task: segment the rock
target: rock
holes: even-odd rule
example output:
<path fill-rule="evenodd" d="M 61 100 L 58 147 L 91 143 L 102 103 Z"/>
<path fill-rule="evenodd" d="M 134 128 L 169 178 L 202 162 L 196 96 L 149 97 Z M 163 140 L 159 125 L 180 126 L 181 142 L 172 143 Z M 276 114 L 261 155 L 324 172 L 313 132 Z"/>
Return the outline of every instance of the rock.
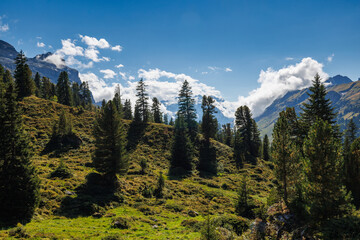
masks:
<path fill-rule="evenodd" d="M 153 225 L 152 228 L 156 229 L 160 226 L 157 225 Z"/>
<path fill-rule="evenodd" d="M 66 195 L 75 195 L 75 193 L 67 190 L 65 192 Z"/>
<path fill-rule="evenodd" d="M 196 211 L 190 210 L 188 213 L 189 216 L 191 217 L 195 217 L 199 215 Z"/>

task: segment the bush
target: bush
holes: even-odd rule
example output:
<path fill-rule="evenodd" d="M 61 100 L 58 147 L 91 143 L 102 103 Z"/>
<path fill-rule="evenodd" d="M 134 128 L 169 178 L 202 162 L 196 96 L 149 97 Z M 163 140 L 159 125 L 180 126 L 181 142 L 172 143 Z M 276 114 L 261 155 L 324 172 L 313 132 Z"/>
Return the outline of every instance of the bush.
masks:
<path fill-rule="evenodd" d="M 181 226 L 182 226 L 193 229 L 195 231 L 200 231 L 202 226 L 200 222 L 197 220 L 192 218 L 190 219 L 186 219 L 181 222 Z"/>
<path fill-rule="evenodd" d="M 72 173 L 70 171 L 64 163 L 63 159 L 61 159 L 60 162 L 59 166 L 50 174 L 50 178 L 57 178 L 64 179 L 72 177 Z"/>
<path fill-rule="evenodd" d="M 214 223 L 215 222 L 211 220 L 209 214 L 204 222 L 203 221 L 203 226 L 201 230 L 201 240 L 218 240 L 219 238 L 219 237 L 216 231 L 216 227 Z"/>
<path fill-rule="evenodd" d="M 154 191 L 154 196 L 157 198 L 162 198 L 164 194 L 163 191 L 164 191 L 165 183 L 165 179 L 162 173 L 161 171 L 158 179 L 157 185 Z"/>
<path fill-rule="evenodd" d="M 173 202 L 169 202 L 171 203 L 167 203 L 165 206 L 165 208 L 174 212 L 181 212 L 184 208 L 184 206 Z"/>
<path fill-rule="evenodd" d="M 233 231 L 238 235 L 240 235 L 248 229 L 249 225 L 247 219 L 233 215 L 223 215 L 214 219 L 214 224 L 217 226 L 228 229 L 228 230 Z"/>
<path fill-rule="evenodd" d="M 151 198 L 153 196 L 153 192 L 152 188 L 146 185 L 145 185 L 144 189 L 142 191 L 142 195 L 146 198 Z"/>
<path fill-rule="evenodd" d="M 146 174 L 148 168 L 148 164 L 146 159 L 145 158 L 141 158 L 140 164 L 141 170 L 141 174 Z"/>
<path fill-rule="evenodd" d="M 129 229 L 130 227 L 130 220 L 126 218 L 122 217 L 118 217 L 118 218 L 113 219 L 111 226 L 114 228 L 125 229 Z"/>
<path fill-rule="evenodd" d="M 18 224 L 17 227 L 14 228 L 9 230 L 9 236 L 17 238 L 28 238 L 30 237 L 28 233 L 26 231 L 21 224 Z"/>

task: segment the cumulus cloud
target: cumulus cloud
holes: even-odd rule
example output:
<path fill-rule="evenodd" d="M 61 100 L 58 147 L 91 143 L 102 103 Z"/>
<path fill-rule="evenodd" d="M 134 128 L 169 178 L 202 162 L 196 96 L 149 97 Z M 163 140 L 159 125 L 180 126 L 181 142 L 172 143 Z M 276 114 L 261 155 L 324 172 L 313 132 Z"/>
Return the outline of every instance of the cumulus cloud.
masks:
<path fill-rule="evenodd" d="M 127 74 L 123 72 L 119 72 L 119 75 L 123 78 L 121 79 L 127 80 L 128 79 L 126 75 Z"/>
<path fill-rule="evenodd" d="M 55 53 L 49 56 L 45 59 L 43 60 L 54 64 L 59 68 L 63 68 L 66 64 L 65 57 L 72 57 L 72 59 L 70 59 L 70 63 L 75 61 L 73 60 L 74 56 L 84 56 L 84 50 L 82 47 L 78 46 L 75 45 L 75 42 L 70 39 L 64 39 L 66 40 L 61 40 L 62 46 L 62 48 L 55 51 Z"/>
<path fill-rule="evenodd" d="M 91 90 L 94 98 L 96 102 L 102 101 L 102 99 L 104 99 L 108 100 L 112 98 L 114 94 L 114 91 L 115 87 L 113 86 L 108 86 L 103 79 L 99 78 L 96 74 L 89 72 L 84 74 L 80 73 L 79 72 L 79 76 L 82 82 L 88 82 L 90 90 Z"/>
<path fill-rule="evenodd" d="M 37 47 L 41 47 L 39 48 L 45 47 L 45 44 L 42 42 L 37 42 Z"/>
<path fill-rule="evenodd" d="M 232 72 L 232 69 L 228 67 L 226 69 L 225 67 L 225 72 Z"/>
<path fill-rule="evenodd" d="M 99 58 L 99 51 L 97 49 L 90 47 L 92 48 L 89 48 L 85 49 L 84 56 L 89 59 L 95 62 L 106 61 L 110 61 L 110 59 L 106 57 Z"/>
<path fill-rule="evenodd" d="M 135 80 L 135 77 L 131 76 L 130 75 L 128 79 L 132 81 L 133 80 Z"/>
<path fill-rule="evenodd" d="M 104 78 L 107 79 L 113 79 L 116 75 L 116 74 L 113 70 L 109 69 L 104 69 L 106 70 L 100 70 L 100 72 L 104 74 Z"/>
<path fill-rule="evenodd" d="M 231 102 L 225 101 L 221 107 L 221 109 L 225 116 L 232 117 L 237 107 L 245 104 L 249 106 L 254 116 L 258 116 L 276 99 L 283 96 L 289 91 L 302 89 L 311 86 L 313 80 L 316 73 L 318 73 L 324 82 L 328 78 L 328 74 L 323 71 L 323 66 L 324 65 L 309 57 L 302 59 L 301 62 L 294 65 L 287 66 L 278 70 L 274 70 L 270 67 L 265 71 L 261 70 L 258 80 L 260 87 L 250 92 L 247 97 L 240 96 L 236 102 Z"/>
<path fill-rule="evenodd" d="M 118 64 L 120 65 L 115 65 L 116 68 L 121 68 L 125 66 L 122 64 Z"/>
<path fill-rule="evenodd" d="M 76 59 L 72 56 L 69 56 L 66 60 L 66 62 L 65 60 L 66 65 L 73 66 L 82 70 L 82 69 L 86 69 L 91 68 L 93 67 L 93 63 L 91 60 L 90 62 L 86 64 L 87 63 L 82 63 L 82 62 Z"/>
<path fill-rule="evenodd" d="M 115 51 L 121 52 L 122 50 L 122 46 L 118 45 L 115 46 L 111 48 L 114 52 Z"/>
<path fill-rule="evenodd" d="M 331 55 L 327 57 L 327 61 L 329 62 L 333 62 L 332 61 L 335 55 L 333 54 L 335 53 L 331 54 Z"/>
<path fill-rule="evenodd" d="M 104 38 L 100 38 L 99 40 L 94 37 L 85 36 L 81 35 L 78 36 L 80 37 L 82 42 L 83 42 L 87 45 L 91 47 L 97 47 L 102 49 L 109 48 L 110 48 L 110 44 Z"/>

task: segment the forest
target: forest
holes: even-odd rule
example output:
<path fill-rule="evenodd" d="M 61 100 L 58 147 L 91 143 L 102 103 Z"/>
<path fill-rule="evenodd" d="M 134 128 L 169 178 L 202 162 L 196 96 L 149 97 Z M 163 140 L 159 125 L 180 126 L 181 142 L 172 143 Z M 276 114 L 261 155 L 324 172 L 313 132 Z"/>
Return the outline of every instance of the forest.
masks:
<path fill-rule="evenodd" d="M 121 88 L 117 87 L 111 100 L 103 100 L 100 107 L 94 104 L 88 83 L 79 84 L 70 82 L 66 71 L 61 72 L 55 85 L 45 76 L 33 75 L 27 64 L 25 54 L 21 51 L 15 60 L 16 70 L 12 73 L 0 65 L 0 238 L 59 239 L 242 239 L 360 239 L 360 142 L 356 125 L 350 120 L 345 131 L 340 131 L 332 103 L 327 97 L 327 91 L 319 75 L 315 75 L 308 97 L 299 113 L 293 108 L 286 108 L 279 115 L 272 134 L 261 139 L 259 130 L 249 107 L 245 105 L 237 107 L 233 122 L 221 126 L 216 119 L 216 100 L 211 96 L 203 96 L 201 104 L 202 117 L 199 121 L 195 107 L 195 101 L 189 82 L 185 80 L 178 94 L 178 109 L 174 117 L 161 112 L 161 103 L 156 97 L 149 99 L 145 81 L 141 78 L 137 83 L 135 104 L 128 99 L 122 99 Z"/>

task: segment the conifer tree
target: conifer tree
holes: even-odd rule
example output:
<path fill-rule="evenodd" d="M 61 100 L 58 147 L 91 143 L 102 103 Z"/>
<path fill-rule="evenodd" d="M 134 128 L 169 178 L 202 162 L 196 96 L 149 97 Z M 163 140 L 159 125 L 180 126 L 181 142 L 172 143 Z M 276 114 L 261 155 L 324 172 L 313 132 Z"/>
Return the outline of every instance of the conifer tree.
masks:
<path fill-rule="evenodd" d="M 169 123 L 170 126 L 174 126 L 174 121 L 172 116 Z"/>
<path fill-rule="evenodd" d="M 296 181 L 298 178 L 300 170 L 300 156 L 295 143 L 291 139 L 291 127 L 286 116 L 286 111 L 279 112 L 279 117 L 275 124 L 273 132 L 272 157 L 274 164 L 274 169 L 275 175 L 278 181 L 281 188 L 280 193 L 286 204 L 288 205 L 290 201 L 294 200 L 295 193 L 296 187 Z"/>
<path fill-rule="evenodd" d="M 265 134 L 263 141 L 262 154 L 263 158 L 265 161 L 269 161 L 270 159 L 270 151 L 269 153 L 270 148 L 269 150 L 270 145 L 269 140 L 267 134 Z"/>
<path fill-rule="evenodd" d="M 249 190 L 247 186 L 247 180 L 244 176 L 241 181 L 241 184 L 239 189 L 237 198 L 235 204 L 235 212 L 240 216 L 247 217 L 251 217 L 252 214 L 251 209 L 251 205 L 250 201 Z"/>
<path fill-rule="evenodd" d="M 35 84 L 33 79 L 32 78 L 32 73 L 30 69 L 26 63 L 27 59 L 24 54 L 23 51 L 20 51 L 15 60 L 16 67 L 14 75 L 15 79 L 16 86 L 17 92 L 17 97 L 21 99 L 21 98 L 29 96 L 35 93 Z"/>
<path fill-rule="evenodd" d="M 232 145 L 232 140 L 233 136 L 231 127 L 230 123 L 226 123 L 228 124 L 223 125 L 224 139 L 224 143 L 229 146 L 231 147 Z"/>
<path fill-rule="evenodd" d="M 164 176 L 163 175 L 161 171 L 158 178 L 158 180 L 157 185 L 155 189 L 154 190 L 154 194 L 156 198 L 162 198 L 164 196 L 165 180 Z"/>
<path fill-rule="evenodd" d="M 190 86 L 187 80 L 185 80 L 183 84 L 179 93 L 178 99 L 178 103 L 179 109 L 176 116 L 180 117 L 180 116 L 184 119 L 186 126 L 189 129 L 189 133 L 193 140 L 194 139 L 196 135 L 197 127 L 196 116 L 195 101 L 192 97 L 192 91 Z"/>
<path fill-rule="evenodd" d="M 331 105 L 331 101 L 327 97 L 327 92 L 325 87 L 321 80 L 320 75 L 316 74 L 313 81 L 313 85 L 309 88 L 310 92 L 308 94 L 309 98 L 308 98 L 307 102 L 303 103 L 302 112 L 301 114 L 302 126 L 304 129 L 304 134 L 306 135 L 310 127 L 319 119 L 326 121 L 333 125 L 335 124 L 335 120 L 336 114 L 332 111 L 334 110 Z M 333 129 L 335 131 L 337 130 Z"/>
<path fill-rule="evenodd" d="M 346 182 L 347 190 L 351 192 L 353 197 L 353 201 L 357 208 L 360 208 L 360 138 L 356 138 L 351 145 L 351 151 L 350 149 L 351 154 L 349 159 L 348 166 L 346 173 Z"/>
<path fill-rule="evenodd" d="M 341 173 L 342 160 L 340 143 L 338 138 L 333 135 L 333 129 L 328 120 L 317 119 L 311 127 L 304 143 L 304 173 L 305 179 L 304 183 L 305 195 L 305 200 L 309 207 L 310 214 L 313 220 L 317 221 L 325 220 L 335 216 L 341 216 L 348 211 L 350 197 L 346 195 L 344 187 L 342 184 Z"/>
<path fill-rule="evenodd" d="M 135 104 L 134 113 L 134 122 L 138 123 L 142 122 L 142 117 L 140 107 L 138 103 Z"/>
<path fill-rule="evenodd" d="M 250 163 L 256 164 L 256 158 L 260 156 L 260 152 L 261 142 L 259 135 L 259 131 L 258 131 L 256 123 L 254 119 L 252 119 L 252 115 L 249 108 L 245 105 L 246 106 L 241 106 L 236 110 L 235 115 L 236 139 L 234 146 L 236 152 L 243 154 L 243 159 Z M 240 157 L 240 155 L 235 155 Z M 236 159 L 239 160 L 241 159 Z"/>
<path fill-rule="evenodd" d="M 4 74 L 3 77 L 3 82 L 6 83 L 12 82 L 14 81 L 10 71 L 7 69 Z"/>
<path fill-rule="evenodd" d="M 214 138 L 217 131 L 218 122 L 214 114 L 216 113 L 215 107 L 214 104 L 214 100 L 211 96 L 207 96 L 203 95 L 202 103 L 201 107 L 203 111 L 202 121 L 201 124 L 201 128 L 202 134 L 203 134 L 206 141 L 209 141 L 210 138 Z"/>
<path fill-rule="evenodd" d="M 178 167 L 183 169 L 186 171 L 191 171 L 192 169 L 193 153 L 193 147 L 186 126 L 185 122 L 182 116 L 178 116 L 180 117 L 175 120 L 174 139 L 171 155 L 171 167 L 174 168 L 178 168 Z"/>
<path fill-rule="evenodd" d="M 42 89 L 41 84 L 41 78 L 39 73 L 37 72 L 36 72 L 34 80 L 36 88 L 35 93 L 37 97 L 42 97 L 41 90 Z"/>
<path fill-rule="evenodd" d="M 65 71 L 64 71 L 60 73 L 56 87 L 58 100 L 59 103 L 69 106 L 72 106 L 73 102 L 72 95 L 73 97 L 72 93 L 69 80 L 68 73 Z"/>
<path fill-rule="evenodd" d="M 164 122 L 162 120 L 162 113 L 160 109 L 160 103 L 159 101 L 155 96 L 152 100 L 153 104 L 152 105 L 151 111 L 152 109 L 153 118 L 155 123 L 160 123 Z"/>
<path fill-rule="evenodd" d="M 136 102 L 136 104 L 138 107 L 138 111 L 140 119 L 138 119 L 145 123 L 148 122 L 149 116 L 148 104 L 148 100 L 149 98 L 147 93 L 146 92 L 146 86 L 142 78 L 138 83 L 136 90 L 137 90 L 136 97 L 138 98 Z M 136 122 L 136 117 L 135 120 Z"/>
<path fill-rule="evenodd" d="M 16 100 L 16 95 L 14 86 L 11 81 L 8 85 L 5 93 L 2 91 L 0 98 L 6 98 L 0 100 L 0 147 L 0 213 L 0 224 L 12 225 L 21 222 L 25 222 L 30 220 L 39 202 L 39 181 L 34 167 L 30 159 L 32 155 L 30 147 L 30 141 L 24 130 L 21 117 Z"/>
<path fill-rule="evenodd" d="M 123 118 L 128 120 L 132 120 L 133 118 L 132 113 L 132 109 L 130 99 L 126 99 L 125 102 L 123 110 L 124 113 Z"/>
<path fill-rule="evenodd" d="M 81 105 L 85 108 L 89 110 L 91 110 L 92 105 L 92 101 L 91 92 L 89 88 L 88 82 L 82 82 L 80 85 L 80 93 Z"/>
<path fill-rule="evenodd" d="M 73 82 L 71 86 L 73 99 L 73 105 L 76 106 L 80 106 L 81 104 L 80 85 L 79 87 L 79 84 L 77 82 Z"/>
<path fill-rule="evenodd" d="M 93 158 L 93 162 L 95 167 L 99 172 L 104 173 L 106 178 L 114 183 L 116 180 L 116 174 L 123 174 L 127 172 L 128 166 L 128 161 L 126 156 L 125 147 L 125 131 L 123 125 L 116 108 L 115 104 L 110 99 L 102 108 L 100 112 L 96 118 L 94 129 L 95 145 L 95 152 Z"/>
<path fill-rule="evenodd" d="M 164 123 L 165 125 L 169 125 L 168 116 L 168 114 L 164 114 L 163 120 L 164 118 Z"/>
<path fill-rule="evenodd" d="M 56 94 L 56 89 L 55 84 L 52 83 L 49 78 L 43 77 L 42 78 L 42 85 L 41 83 L 42 89 L 42 97 L 45 99 L 49 99 L 47 100 L 53 99 Z"/>
<path fill-rule="evenodd" d="M 120 86 L 118 83 L 117 86 L 115 88 L 115 92 L 114 96 L 113 101 L 117 109 L 117 110 L 121 117 L 123 117 L 123 106 L 121 101 L 121 97 Z"/>

